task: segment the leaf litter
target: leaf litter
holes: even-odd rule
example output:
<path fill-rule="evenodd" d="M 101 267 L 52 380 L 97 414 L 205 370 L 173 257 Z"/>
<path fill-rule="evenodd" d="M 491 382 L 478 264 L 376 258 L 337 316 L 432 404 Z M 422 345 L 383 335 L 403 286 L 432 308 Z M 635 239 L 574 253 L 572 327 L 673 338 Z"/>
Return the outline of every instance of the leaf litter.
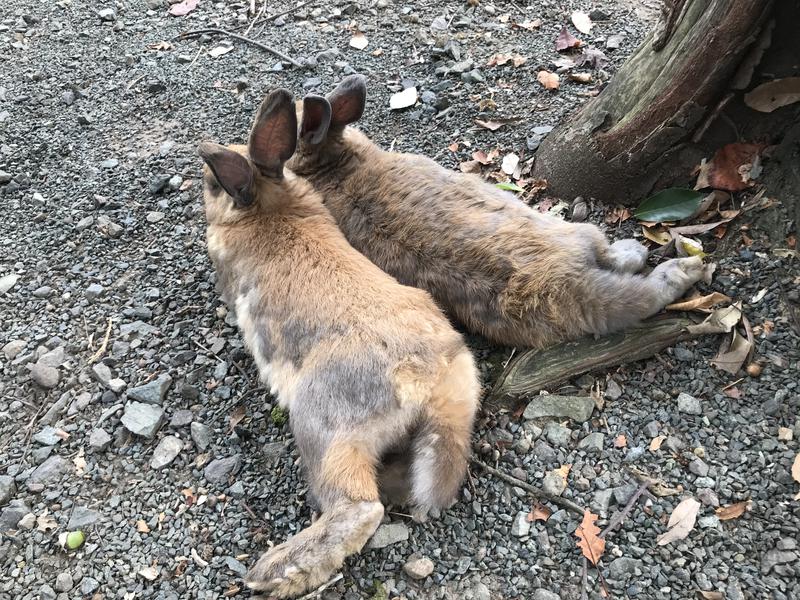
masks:
<path fill-rule="evenodd" d="M 601 558 L 605 550 L 605 539 L 599 537 L 601 532 L 596 523 L 599 515 L 593 514 L 590 510 L 585 510 L 582 522 L 575 530 L 575 534 L 578 538 L 577 547 L 581 549 L 583 556 L 587 558 L 593 565 L 597 565 L 598 560 Z"/>
<path fill-rule="evenodd" d="M 681 540 L 686 538 L 695 526 L 697 516 L 701 503 L 693 498 L 687 498 L 678 504 L 673 511 L 667 525 L 669 529 L 657 538 L 657 545 L 665 545 L 675 541 Z"/>

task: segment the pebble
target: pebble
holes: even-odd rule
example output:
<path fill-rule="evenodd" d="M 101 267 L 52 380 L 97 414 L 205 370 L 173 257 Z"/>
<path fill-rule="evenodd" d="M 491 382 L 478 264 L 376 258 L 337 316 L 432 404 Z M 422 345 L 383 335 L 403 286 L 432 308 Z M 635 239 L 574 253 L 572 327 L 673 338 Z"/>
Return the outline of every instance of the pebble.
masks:
<path fill-rule="evenodd" d="M 542 488 L 547 494 L 559 496 L 563 493 L 567 486 L 566 479 L 557 470 L 547 471 L 542 482 Z"/>
<path fill-rule="evenodd" d="M 119 164 L 119 163 L 118 159 L 112 158 L 104 160 L 100 163 L 101 168 L 107 169 L 111 169 L 116 168 Z"/>
<path fill-rule="evenodd" d="M 63 347 L 59 346 L 41 356 L 37 361 L 38 364 L 41 364 L 49 367 L 56 368 L 60 367 L 65 361 L 65 353 Z"/>
<path fill-rule="evenodd" d="M 72 589 L 74 585 L 73 578 L 70 574 L 66 572 L 62 572 L 57 575 L 55 585 L 55 590 L 59 592 L 68 592 Z"/>
<path fill-rule="evenodd" d="M 36 384 L 46 389 L 50 389 L 58 385 L 60 379 L 60 375 L 58 369 L 44 364 L 37 363 L 30 369 L 30 377 Z"/>
<path fill-rule="evenodd" d="M 165 436 L 154 450 L 153 456 L 150 462 L 150 467 L 154 469 L 160 469 L 170 464 L 180 453 L 183 448 L 183 442 L 178 438 L 174 436 Z"/>
<path fill-rule="evenodd" d="M 102 234 L 106 235 L 111 238 L 117 238 L 121 236 L 124 230 L 123 227 L 113 221 L 105 215 L 99 215 L 96 220 L 96 225 L 98 230 Z"/>
<path fill-rule="evenodd" d="M 4 532 L 16 529 L 19 522 L 26 514 L 30 513 L 30 509 L 24 501 L 16 499 L 10 501 L 8 505 L 0 511 L 0 532 Z"/>
<path fill-rule="evenodd" d="M 696 490 L 696 495 L 703 505 L 708 506 L 715 507 L 719 507 L 719 499 L 716 493 L 712 489 L 708 488 L 701 488 Z"/>
<path fill-rule="evenodd" d="M 150 193 L 154 195 L 158 194 L 168 186 L 169 182 L 171 176 L 166 174 L 160 174 L 151 178 L 148 187 Z"/>
<path fill-rule="evenodd" d="M 779 550 L 778 548 L 769 550 L 762 555 L 760 566 L 762 575 L 767 575 L 775 566 L 793 562 L 797 559 L 797 553 L 790 550 Z"/>
<path fill-rule="evenodd" d="M 35 469 L 27 481 L 28 484 L 44 484 L 53 482 L 60 479 L 65 475 L 71 472 L 72 468 L 72 464 L 68 460 L 57 455 L 50 457 Z"/>
<path fill-rule="evenodd" d="M 636 574 L 637 570 L 641 570 L 642 566 L 642 561 L 637 559 L 622 556 L 615 559 L 608 566 L 609 572 L 609 576 L 612 580 L 621 581 L 628 577 L 632 577 Z"/>
<path fill-rule="evenodd" d="M 578 449 L 586 451 L 588 453 L 601 453 L 603 449 L 605 435 L 598 432 L 593 432 L 584 437 L 578 444 Z"/>
<path fill-rule="evenodd" d="M 81 580 L 80 589 L 82 596 L 87 596 L 92 594 L 100 588 L 100 583 L 95 579 L 91 577 L 85 577 Z"/>
<path fill-rule="evenodd" d="M 618 382 L 614 378 L 608 379 L 604 393 L 605 398 L 614 401 L 620 398 L 623 392 L 622 388 Z"/>
<path fill-rule="evenodd" d="M 152 223 L 157 223 L 164 219 L 165 213 L 157 211 L 150 211 L 146 216 L 147 222 Z"/>
<path fill-rule="evenodd" d="M 237 471 L 240 465 L 240 457 L 238 454 L 233 456 L 214 460 L 207 465 L 204 470 L 204 475 L 207 481 L 211 483 L 223 483 L 227 482 L 228 478 Z"/>
<path fill-rule="evenodd" d="M 126 407 L 121 420 L 126 429 L 132 433 L 138 435 L 148 438 L 152 438 L 156 433 L 162 424 L 164 416 L 164 411 L 160 407 L 136 401 L 131 401 Z"/>
<path fill-rule="evenodd" d="M 409 531 L 406 523 L 386 523 L 379 526 L 368 543 L 366 547 L 376 549 L 383 548 L 396 543 L 409 540 Z"/>
<path fill-rule="evenodd" d="M 577 422 L 581 423 L 586 421 L 590 418 L 595 406 L 594 401 L 589 397 L 547 395 L 541 395 L 533 399 L 527 406 L 522 416 L 527 420 L 543 417 L 568 417 Z"/>
<path fill-rule="evenodd" d="M 152 381 L 140 386 L 130 388 L 127 393 L 129 399 L 144 403 L 158 405 L 162 405 L 167 392 L 173 381 L 172 377 L 167 374 L 162 374 Z"/>
<path fill-rule="evenodd" d="M 686 393 L 680 393 L 677 399 L 678 410 L 683 413 L 694 415 L 702 415 L 702 406 L 700 400 Z"/>
<path fill-rule="evenodd" d="M 228 569 L 235 573 L 241 577 L 245 577 L 247 573 L 247 567 L 239 561 L 233 557 L 229 556 L 225 558 L 225 563 Z"/>
<path fill-rule="evenodd" d="M 17 528 L 23 530 L 30 530 L 34 528 L 36 524 L 36 516 L 32 513 L 28 513 L 19 520 L 17 524 Z"/>
<path fill-rule="evenodd" d="M 709 472 L 709 466 L 705 462 L 698 458 L 695 458 L 689 465 L 689 470 L 696 475 L 703 477 L 707 476 Z"/>
<path fill-rule="evenodd" d="M 561 600 L 559 595 L 548 590 L 542 589 L 541 588 L 534 591 L 532 598 L 532 600 Z"/>
<path fill-rule="evenodd" d="M 19 276 L 15 274 L 11 274 L 0 277 L 0 294 L 4 294 L 12 289 L 19 279 Z"/>
<path fill-rule="evenodd" d="M 0 507 L 4 506 L 9 502 L 16 492 L 16 485 L 13 477 L 6 475 L 0 475 Z"/>
<path fill-rule="evenodd" d="M 41 286 L 32 292 L 32 294 L 34 297 L 42 299 L 50 297 L 54 292 L 53 288 L 46 286 Z"/>
<path fill-rule="evenodd" d="M 104 291 L 104 287 L 102 285 L 95 283 L 91 283 L 85 291 L 85 297 L 91 302 L 97 299 L 102 295 Z"/>
<path fill-rule="evenodd" d="M 85 506 L 76 506 L 71 513 L 67 526 L 67 530 L 77 530 L 87 528 L 95 524 L 99 518 L 100 513 Z"/>
<path fill-rule="evenodd" d="M 95 379 L 103 385 L 103 386 L 108 387 L 109 382 L 114 377 L 109 367 L 105 364 L 101 362 L 97 362 L 92 367 L 92 373 Z"/>
<path fill-rule="evenodd" d="M 56 600 L 57 596 L 55 590 L 50 586 L 44 583 L 39 589 L 39 600 Z"/>
<path fill-rule="evenodd" d="M 3 346 L 2 351 L 7 360 L 12 360 L 26 347 L 27 343 L 23 340 L 12 340 Z"/>
<path fill-rule="evenodd" d="M 61 442 L 63 438 L 59 435 L 60 431 L 51 426 L 47 426 L 33 436 L 34 441 L 46 446 L 51 446 Z"/>
<path fill-rule="evenodd" d="M 210 428 L 203 424 L 198 422 L 192 422 L 190 428 L 190 432 L 192 439 L 197 447 L 201 452 L 206 450 L 210 446 L 212 439 L 212 432 Z"/>
<path fill-rule="evenodd" d="M 660 431 L 660 423 L 657 421 L 650 421 L 645 425 L 644 429 L 644 433 L 650 438 L 654 438 L 658 436 Z"/>
<path fill-rule="evenodd" d="M 513 521 L 511 528 L 511 535 L 518 537 L 528 536 L 530 532 L 531 524 L 528 520 L 528 513 L 525 511 L 518 512 Z"/>
<path fill-rule="evenodd" d="M 175 411 L 170 421 L 170 427 L 177 428 L 184 427 L 191 424 L 194 416 L 193 412 L 191 410 L 182 409 Z"/>
<path fill-rule="evenodd" d="M 544 435 L 548 442 L 555 446 L 564 448 L 569 447 L 570 443 L 571 430 L 567 427 L 555 422 L 548 422 L 545 426 L 544 431 Z"/>
<path fill-rule="evenodd" d="M 408 576 L 415 580 L 421 580 L 426 578 L 432 574 L 434 570 L 434 564 L 432 560 L 426 557 L 421 557 L 419 558 L 411 559 L 404 564 L 403 569 Z"/>
<path fill-rule="evenodd" d="M 112 440 L 111 436 L 103 429 L 99 428 L 92 431 L 89 437 L 89 445 L 94 451 L 101 452 L 106 450 L 109 446 Z"/>
<path fill-rule="evenodd" d="M 99 18 L 103 21 L 110 22 L 116 20 L 116 10 L 113 8 L 104 8 L 97 12 Z"/>

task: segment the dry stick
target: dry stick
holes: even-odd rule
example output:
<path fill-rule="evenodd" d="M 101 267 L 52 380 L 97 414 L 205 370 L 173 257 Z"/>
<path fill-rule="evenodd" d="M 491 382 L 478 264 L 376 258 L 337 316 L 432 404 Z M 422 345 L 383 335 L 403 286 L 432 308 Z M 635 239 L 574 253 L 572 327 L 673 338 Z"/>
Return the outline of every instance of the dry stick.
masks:
<path fill-rule="evenodd" d="M 311 598 L 315 598 L 321 595 L 321 593 L 342 579 L 343 577 L 342 573 L 339 573 L 327 582 L 315 590 L 297 599 L 300 600 L 310 600 Z"/>
<path fill-rule="evenodd" d="M 107 321 L 107 328 L 103 340 L 99 349 L 91 356 L 89 360 L 89 364 L 91 364 L 98 360 L 105 352 L 107 348 L 110 336 L 112 325 L 112 318 L 108 316 Z"/>
<path fill-rule="evenodd" d="M 476 458 L 472 458 L 472 462 L 482 468 L 488 473 L 516 487 L 518 487 L 528 492 L 535 497 L 549 501 L 559 506 L 582 516 L 585 511 L 577 504 L 567 499 L 549 494 L 541 489 L 492 467 Z"/>
<path fill-rule="evenodd" d="M 173 38 L 183 40 L 201 36 L 207 34 L 214 34 L 223 35 L 252 45 L 270 53 L 278 57 L 282 60 L 300 68 L 304 66 L 294 59 L 283 53 L 267 45 L 244 36 L 219 28 L 207 28 L 184 32 Z"/>

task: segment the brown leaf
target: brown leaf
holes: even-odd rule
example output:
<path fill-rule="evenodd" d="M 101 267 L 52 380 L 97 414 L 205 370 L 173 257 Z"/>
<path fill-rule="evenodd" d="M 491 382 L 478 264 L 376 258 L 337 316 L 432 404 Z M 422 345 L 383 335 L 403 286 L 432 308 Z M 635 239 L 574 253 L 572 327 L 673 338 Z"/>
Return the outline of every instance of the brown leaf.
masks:
<path fill-rule="evenodd" d="M 614 446 L 617 448 L 625 448 L 627 445 L 627 439 L 625 435 L 624 434 L 620 434 L 615 438 L 614 442 Z"/>
<path fill-rule="evenodd" d="M 448 147 L 448 148 L 451 152 L 455 152 L 457 151 L 459 147 L 459 143 L 457 142 L 452 142 Z"/>
<path fill-rule="evenodd" d="M 557 74 L 544 70 L 538 72 L 537 76 L 537 80 L 543 85 L 545 89 L 550 90 L 556 90 L 559 88 L 560 82 L 559 76 Z"/>
<path fill-rule="evenodd" d="M 659 450 L 665 440 L 667 436 L 661 435 L 652 439 L 650 445 L 649 443 L 649 448 L 650 452 L 655 452 Z"/>
<path fill-rule="evenodd" d="M 582 554 L 595 566 L 598 560 L 602 557 L 605 549 L 605 540 L 599 537 L 600 530 L 595 523 L 599 517 L 585 509 L 582 522 L 576 529 L 575 534 L 578 538 L 577 546 L 582 550 Z"/>
<path fill-rule="evenodd" d="M 630 218 L 631 214 L 629 209 L 621 205 L 617 205 L 606 212 L 604 219 L 604 223 L 611 225 L 624 222 Z"/>
<path fill-rule="evenodd" d="M 57 521 L 51 516 L 48 513 L 48 509 L 45 509 L 41 515 L 37 517 L 36 521 L 37 527 L 37 531 L 44 532 L 51 530 L 57 529 L 58 527 Z"/>
<path fill-rule="evenodd" d="M 500 66 L 504 65 L 510 61 L 514 67 L 519 67 L 527 61 L 527 58 L 519 54 L 509 54 L 499 53 L 491 56 L 487 63 L 487 67 Z"/>
<path fill-rule="evenodd" d="M 742 394 L 739 388 L 734 386 L 730 386 L 732 387 L 727 387 L 723 389 L 723 394 L 730 398 L 737 399 L 741 399 Z"/>
<path fill-rule="evenodd" d="M 193 11 L 197 6 L 200 0 L 182 0 L 184 1 L 172 5 L 169 9 L 169 14 L 173 16 L 184 16 Z"/>
<path fill-rule="evenodd" d="M 472 155 L 473 160 L 478 162 L 483 165 L 491 163 L 492 159 L 486 152 L 482 150 L 477 150 Z"/>
<path fill-rule="evenodd" d="M 721 521 L 730 520 L 738 518 L 748 510 L 749 510 L 752 505 L 752 501 L 748 500 L 726 506 L 717 508 L 715 512 L 718 517 Z"/>
<path fill-rule="evenodd" d="M 136 521 L 136 528 L 139 533 L 150 533 L 150 529 L 146 522 L 141 519 Z"/>
<path fill-rule="evenodd" d="M 459 167 L 460 171 L 464 173 L 471 173 L 476 174 L 481 172 L 481 164 L 486 164 L 476 160 L 470 160 L 459 163 Z"/>
<path fill-rule="evenodd" d="M 750 353 L 752 346 L 751 342 L 734 329 L 732 333 L 732 337 L 730 341 L 724 340 L 717 355 L 709 362 L 718 368 L 732 374 L 736 374 L 741 368 Z"/>
<path fill-rule="evenodd" d="M 701 166 L 701 175 L 698 179 L 698 186 L 702 176 L 708 187 L 734 192 L 744 190 L 752 185 L 750 168 L 756 160 L 760 160 L 760 153 L 765 148 L 765 144 L 741 143 L 737 142 L 725 145 L 717 151 L 711 161 Z M 744 171 L 740 170 L 745 167 Z"/>
<path fill-rule="evenodd" d="M 700 503 L 693 498 L 687 498 L 678 504 L 671 514 L 668 523 L 668 530 L 657 538 L 657 545 L 665 545 L 677 540 L 686 538 L 695 525 L 698 511 L 700 507 Z"/>
<path fill-rule="evenodd" d="M 662 226 L 650 227 L 643 225 L 642 228 L 642 232 L 645 238 L 656 243 L 657 244 L 662 246 L 668 244 L 672 238 L 667 230 Z"/>
<path fill-rule="evenodd" d="M 555 41 L 556 50 L 560 52 L 574 48 L 578 48 L 582 45 L 581 41 L 573 36 L 564 25 Z"/>
<path fill-rule="evenodd" d="M 538 502 L 534 505 L 532 510 L 527 516 L 527 521 L 532 522 L 539 521 L 546 522 L 552 514 L 552 510 L 545 505 Z"/>
<path fill-rule="evenodd" d="M 168 51 L 174 48 L 170 42 L 166 41 L 162 41 L 147 45 L 148 49 L 159 51 Z"/>
<path fill-rule="evenodd" d="M 586 48 L 576 60 L 576 65 L 580 66 L 584 65 L 588 65 L 593 68 L 602 68 L 606 63 L 608 59 L 604 53 L 598 49 L 590 46 Z"/>
<path fill-rule="evenodd" d="M 517 120 L 507 120 L 503 121 L 499 120 L 483 120 L 475 119 L 475 123 L 480 126 L 491 131 L 495 131 L 499 129 L 505 125 L 511 122 L 515 122 Z"/>
<path fill-rule="evenodd" d="M 725 302 L 730 303 L 733 299 L 717 291 L 707 295 L 695 297 L 684 301 L 671 304 L 666 307 L 667 310 L 684 311 L 692 311 L 711 312 L 712 307 L 718 304 Z"/>
<path fill-rule="evenodd" d="M 778 108 L 800 101 L 800 77 L 791 77 L 787 78 L 774 80 L 760 85 L 748 93 L 744 95 L 744 101 L 746 105 L 760 112 L 768 113 L 772 112 Z"/>
<path fill-rule="evenodd" d="M 580 72 L 578 73 L 570 73 L 569 76 L 570 79 L 579 83 L 588 84 L 592 82 L 592 77 L 591 73 Z"/>
<path fill-rule="evenodd" d="M 795 458 L 791 469 L 791 473 L 794 480 L 800 483 L 800 452 Z"/>
<path fill-rule="evenodd" d="M 241 404 L 235 407 L 231 413 L 229 417 L 229 432 L 233 432 L 234 428 L 245 418 L 246 414 L 246 409 L 245 405 Z"/>
<path fill-rule="evenodd" d="M 711 600 L 724 600 L 724 596 L 722 592 L 716 591 L 706 591 L 698 590 L 696 593 L 698 599 Z"/>
<path fill-rule="evenodd" d="M 563 477 L 566 482 L 566 480 L 568 475 L 571 469 L 572 465 L 570 464 L 565 464 L 558 468 L 553 471 L 557 473 Z"/>

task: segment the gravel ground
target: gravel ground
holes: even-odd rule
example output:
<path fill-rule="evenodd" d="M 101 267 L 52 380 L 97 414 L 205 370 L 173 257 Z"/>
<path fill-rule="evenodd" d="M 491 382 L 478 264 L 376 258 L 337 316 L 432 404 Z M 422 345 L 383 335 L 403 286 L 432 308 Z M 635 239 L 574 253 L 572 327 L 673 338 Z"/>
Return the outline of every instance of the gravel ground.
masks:
<path fill-rule="evenodd" d="M 0 532 L 0 598 L 246 598 L 241 576 L 262 550 L 304 527 L 311 517 L 288 426 L 260 385 L 232 321 L 218 298 L 206 252 L 195 146 L 199 140 L 240 141 L 265 90 L 279 84 L 296 92 L 329 90 L 346 72 L 365 72 L 372 87 L 363 127 L 382 145 L 425 153 L 453 167 L 479 149 L 499 148 L 528 158 L 544 128 L 555 125 L 595 88 L 565 79 L 556 94 L 535 83 L 537 70 L 554 66 L 553 41 L 571 9 L 603 12 L 588 40 L 608 54 L 609 64 L 592 72 L 596 82 L 606 80 L 642 37 L 648 25 L 635 3 L 483 2 L 474 10 L 461 2 L 328 2 L 253 28 L 248 35 L 289 53 L 307 68 L 292 69 L 264 51 L 241 43 L 216 59 L 208 54 L 220 37 L 157 46 L 183 30 L 212 26 L 243 32 L 249 25 L 248 2 L 203 2 L 188 17 L 170 17 L 162 0 L 97 3 L 5 0 L 0 18 L 0 247 Z M 719 590 L 729 598 L 800 598 L 797 486 L 789 475 L 800 437 L 797 338 L 786 307 L 797 300 L 798 267 L 771 253 L 754 230 L 752 247 L 714 255 L 720 266 L 712 288 L 742 300 L 751 323 L 761 327 L 755 350 L 764 372 L 736 383 L 734 397 L 721 391 L 737 379 L 709 366 L 720 340 L 711 338 L 681 345 L 647 361 L 577 380 L 571 389 L 588 389 L 597 378 L 607 389 L 606 406 L 584 422 L 484 415 L 475 434 L 475 453 L 504 471 L 538 485 L 554 486 L 551 470 L 571 464 L 564 496 L 601 515 L 601 527 L 636 486 L 631 467 L 659 478 L 679 495 L 646 497 L 609 541 L 601 567 L 613 597 L 690 598 L 698 591 Z M 523 492 L 475 469 L 459 503 L 441 519 L 420 526 L 392 511 L 368 550 L 348 561 L 342 579 L 321 595 L 326 599 L 391 598 L 516 599 L 580 598 L 581 560 L 575 541 L 576 515 L 557 510 L 546 522 L 527 523 L 533 500 Z M 686 539 L 663 547 L 655 543 L 675 505 L 690 495 L 702 502 L 697 526 Z M 424 96 L 417 108 L 389 112 L 388 96 L 413 82 Z M 719 522 L 713 508 L 751 498 L 753 508 L 737 520 Z M 511 354 L 471 339 L 490 384 L 491 360 Z M 524 66 L 483 67 L 497 51 L 528 56 Z M 520 118 L 495 133 L 473 126 L 475 118 Z M 87 542 L 76 552 L 61 549 L 59 535 L 82 530 Z M 356 27 L 370 40 L 364 51 L 347 44 Z M 590 598 L 600 598 L 596 569 L 589 569 Z M 531 31 L 510 25 L 539 18 L 542 26 Z M 479 101 L 493 99 L 495 111 L 480 114 Z M 622 35 L 618 50 L 604 47 L 611 35 Z M 657 436 L 667 436 L 660 450 L 647 449 Z M 589 219 L 602 222 L 602 211 L 595 207 Z M 616 234 L 634 231 L 628 222 Z M 621 433 L 628 445 L 613 444 Z"/>

